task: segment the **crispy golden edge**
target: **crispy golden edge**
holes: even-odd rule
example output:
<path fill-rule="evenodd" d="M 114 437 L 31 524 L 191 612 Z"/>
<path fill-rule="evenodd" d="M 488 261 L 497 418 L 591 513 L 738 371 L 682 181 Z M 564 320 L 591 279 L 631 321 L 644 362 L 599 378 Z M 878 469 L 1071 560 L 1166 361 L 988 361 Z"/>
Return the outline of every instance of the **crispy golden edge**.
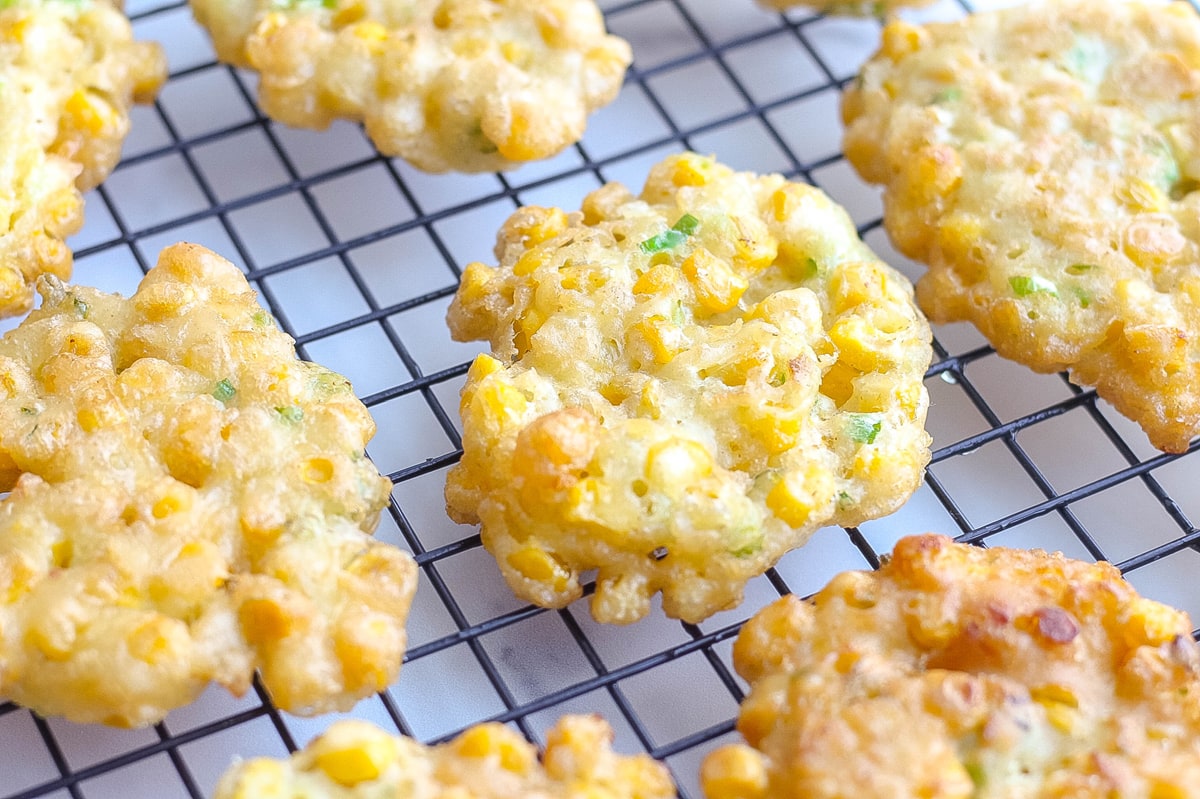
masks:
<path fill-rule="evenodd" d="M 639 198 L 613 183 L 587 196 L 578 214 L 543 208 L 521 208 L 498 234 L 498 266 L 468 265 L 447 317 L 455 339 L 489 338 L 494 356 L 480 356 L 472 366 L 462 393 L 463 457 L 447 475 L 447 508 L 456 521 L 482 524 L 482 539 L 519 597 L 556 608 L 581 596 L 580 573 L 599 568 L 591 612 L 602 621 L 628 623 L 649 613 L 651 595 L 661 591 L 666 614 L 695 622 L 740 601 L 744 584 L 827 523 L 850 525 L 888 513 L 917 488 L 929 455 L 923 424 L 928 399 L 922 381 L 931 356 L 928 327 L 913 304 L 910 285 L 862 244 L 846 214 L 817 189 L 770 176 L 736 173 L 708 158 L 685 152 L 654 167 Z"/>
<path fill-rule="evenodd" d="M 743 628 L 734 646 L 734 666 L 751 685 L 737 724 L 748 744 L 724 747 L 711 753 L 701 769 L 708 799 L 857 796 L 1010 797 L 1192 796 L 1200 766 L 1200 709 L 1200 659 L 1187 614 L 1138 596 L 1111 565 L 1079 562 L 1043 552 L 966 546 L 939 535 L 903 538 L 878 572 L 843 572 L 807 602 L 788 595 L 758 612 Z"/>
<path fill-rule="evenodd" d="M 269 116 L 294 126 L 323 129 L 336 117 L 362 122 L 376 147 L 386 155 L 399 155 L 425 171 L 496 171 L 554 155 L 583 135 L 588 114 L 614 100 L 632 56 L 627 42 L 607 34 L 595 0 L 421 0 L 401 3 L 394 0 L 331 0 L 327 2 L 255 0 L 191 0 L 196 19 L 210 31 L 220 59 L 260 71 L 259 101 Z"/>
<path fill-rule="evenodd" d="M 0 131 L 0 317 L 23 313 L 31 307 L 36 280 L 42 273 L 68 278 L 73 260 L 65 239 L 82 227 L 82 193 L 98 185 L 116 165 L 129 125 L 129 109 L 133 102 L 150 102 L 166 77 L 166 62 L 159 45 L 134 41 L 130 25 L 118 6 L 106 0 L 71 2 L 17 0 L 0 8 L 0 104 L 5 108 Z"/>
<path fill-rule="evenodd" d="M 345 378 L 297 358 L 292 339 L 277 328 L 235 266 L 195 244 L 168 247 L 130 299 L 42 277 L 43 305 L 0 341 L 0 487 L 12 492 L 0 505 L 0 693 L 45 715 L 124 726 L 148 725 L 198 695 L 211 681 L 241 695 L 257 668 L 277 707 L 302 714 L 344 709 L 395 680 L 405 647 L 404 624 L 415 586 L 416 568 L 410 555 L 369 537 L 392 486 L 364 455 L 375 425 Z"/>
<path fill-rule="evenodd" d="M 1200 326 L 1200 281 L 1193 272 L 1200 259 L 1200 234 L 1193 223 L 1200 198 L 1192 190 L 1200 176 L 1194 127 L 1200 116 L 1200 19 L 1187 3 L 1160 5 L 1118 2 L 1039 2 L 953 22 L 920 26 L 895 21 L 884 30 L 881 48 L 844 94 L 845 155 L 865 179 L 885 185 L 885 225 L 898 250 L 931 266 L 916 288 L 919 303 L 934 322 L 972 321 L 1000 353 L 1042 372 L 1069 371 L 1072 381 L 1092 387 L 1145 430 L 1156 448 L 1182 452 L 1200 427 L 1200 364 L 1191 351 Z"/>
<path fill-rule="evenodd" d="M 622 756 L 611 751 L 612 731 L 600 716 L 564 716 L 548 731 L 546 749 L 541 763 L 536 749 L 512 729 L 496 722 L 473 726 L 443 745 L 423 746 L 410 739 L 390 735 L 371 724 L 355 720 L 338 722 L 287 761 L 260 758 L 235 765 L 221 780 L 213 799 L 369 799 L 403 790 L 406 795 L 475 797 L 479 799 L 513 799 L 535 796 L 551 799 L 669 799 L 676 794 L 667 768 L 646 755 Z"/>

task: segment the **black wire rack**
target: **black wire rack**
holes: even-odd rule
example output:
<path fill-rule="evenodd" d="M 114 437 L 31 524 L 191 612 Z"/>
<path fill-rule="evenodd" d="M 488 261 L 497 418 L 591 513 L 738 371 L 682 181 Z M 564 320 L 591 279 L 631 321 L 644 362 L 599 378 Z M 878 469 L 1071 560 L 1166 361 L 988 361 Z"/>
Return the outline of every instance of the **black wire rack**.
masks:
<path fill-rule="evenodd" d="M 879 193 L 858 180 L 840 154 L 839 91 L 878 44 L 878 21 L 828 18 L 807 12 L 769 13 L 747 0 L 610 0 L 601 3 L 611 30 L 632 42 L 636 59 L 618 101 L 594 115 L 584 141 L 548 162 L 500 175 L 431 176 L 377 155 L 358 127 L 343 122 L 322 133 L 293 130 L 266 120 L 254 105 L 254 76 L 217 64 L 205 36 L 181 1 L 137 0 L 129 8 L 139 38 L 162 41 L 172 73 L 155 106 L 137 110 L 123 161 L 107 182 L 87 198 L 87 226 L 71 243 L 78 256 L 74 280 L 129 294 L 163 246 L 183 239 L 198 242 L 237 262 L 304 355 L 348 375 L 380 427 L 368 452 L 396 486 L 377 535 L 414 553 L 421 567 L 421 584 L 409 623 L 410 647 L 399 681 L 351 713 L 425 741 L 444 740 L 470 724 L 489 719 L 510 722 L 535 741 L 564 712 L 600 712 L 615 726 L 618 750 L 648 752 L 670 764 L 683 798 L 700 799 L 696 774 L 705 752 L 735 738 L 734 719 L 745 688 L 730 666 L 731 641 L 748 615 L 786 591 L 807 595 L 846 568 L 872 568 L 901 535 L 934 529 L 973 542 L 1044 548 L 1116 563 L 1143 594 L 1200 615 L 1200 574 L 1198 455 L 1170 457 L 1153 450 L 1136 427 L 1061 376 L 1040 376 L 999 358 L 969 326 L 936 328 L 935 363 L 928 374 L 935 453 L 924 485 L 896 515 L 848 530 L 829 528 L 748 586 L 746 603 L 695 626 L 668 620 L 658 611 L 630 628 L 593 623 L 584 600 L 560 612 L 528 607 L 512 597 L 473 528 L 456 526 L 444 516 L 444 472 L 459 456 L 457 396 L 476 346 L 451 343 L 442 318 L 464 264 L 490 258 L 495 229 L 520 204 L 578 207 L 585 192 L 614 179 L 639 188 L 650 165 L 683 148 L 706 152 L 737 168 L 781 172 L 818 185 L 848 209 L 869 245 L 913 279 L 921 270 L 894 252 L 881 229 Z M 0 702 L 0 799 L 206 799 L 234 757 L 286 754 L 326 728 L 333 718 L 300 719 L 276 711 L 258 686 L 241 699 L 214 689 L 150 729 L 123 731 L 42 719 L 22 708 Z M 944 0 L 915 19 L 948 19 L 974 10 L 963 0 Z"/>

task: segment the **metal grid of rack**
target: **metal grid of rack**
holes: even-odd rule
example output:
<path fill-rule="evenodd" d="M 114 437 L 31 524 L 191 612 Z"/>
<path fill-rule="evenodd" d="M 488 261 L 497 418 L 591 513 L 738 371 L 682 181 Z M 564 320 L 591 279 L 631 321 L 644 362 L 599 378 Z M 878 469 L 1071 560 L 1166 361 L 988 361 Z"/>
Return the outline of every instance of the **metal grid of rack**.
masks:
<path fill-rule="evenodd" d="M 694 626 L 668 620 L 657 611 L 631 628 L 594 624 L 583 601 L 559 612 L 525 606 L 510 595 L 474 530 L 446 519 L 441 494 L 445 470 L 458 458 L 457 395 L 476 346 L 451 343 L 441 320 L 464 264 L 490 258 L 495 228 L 521 203 L 576 208 L 585 192 L 614 179 L 638 188 L 651 164 L 682 147 L 709 153 L 736 168 L 780 172 L 812 182 L 848 208 L 870 246 L 912 278 L 921 270 L 892 251 L 879 225 L 879 193 L 858 180 L 840 154 L 839 90 L 878 44 L 879 22 L 764 12 L 749 0 L 610 0 L 601 3 L 611 29 L 634 44 L 635 62 L 619 100 L 593 117 L 583 142 L 550 161 L 500 175 L 427 175 L 376 154 L 358 127 L 341 122 L 323 133 L 296 131 L 267 121 L 254 106 L 254 76 L 216 64 L 206 37 L 178 0 L 134 0 L 129 7 L 139 37 L 164 42 L 172 74 L 155 106 L 137 111 L 123 163 L 87 201 L 87 226 L 74 240 L 77 281 L 129 294 L 162 247 L 179 239 L 198 242 L 238 262 L 305 357 L 349 375 L 379 425 L 369 453 L 396 486 L 377 535 L 416 554 L 422 581 L 409 623 L 410 649 L 399 682 L 350 713 L 425 741 L 440 741 L 485 718 L 510 722 L 534 740 L 563 712 L 600 712 L 615 726 L 620 751 L 647 751 L 670 764 L 684 797 L 698 799 L 696 770 L 705 752 L 734 737 L 733 722 L 744 687 L 730 666 L 730 645 L 742 621 L 782 592 L 811 593 L 844 568 L 872 568 L 903 534 L 935 529 L 970 541 L 1061 550 L 1074 557 L 1112 560 L 1142 593 L 1200 615 L 1198 538 L 1200 454 L 1169 457 L 1153 450 L 1136 427 L 1060 376 L 1039 376 L 1001 359 L 966 325 L 937 328 L 935 363 L 928 376 L 935 452 L 926 483 L 899 513 L 852 530 L 828 529 L 749 585 L 745 604 Z M 128 731 L 73 725 L 0 702 L 0 799 L 206 799 L 231 759 L 295 750 L 334 719 L 300 719 L 276 712 L 259 689 L 240 699 L 213 689 L 151 729 Z M 944 0 L 915 19 L 951 19 L 982 5 Z"/>

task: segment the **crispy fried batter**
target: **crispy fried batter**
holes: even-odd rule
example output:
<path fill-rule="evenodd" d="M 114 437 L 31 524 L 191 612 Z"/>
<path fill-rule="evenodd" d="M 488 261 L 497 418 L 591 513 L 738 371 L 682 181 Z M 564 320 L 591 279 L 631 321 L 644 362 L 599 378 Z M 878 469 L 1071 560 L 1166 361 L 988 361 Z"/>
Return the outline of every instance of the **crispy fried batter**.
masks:
<path fill-rule="evenodd" d="M 235 266 L 194 244 L 169 247 L 130 299 L 41 278 L 42 307 L 0 341 L 0 488 L 13 491 L 0 505 L 0 693 L 41 713 L 127 726 L 148 724 L 193 698 L 212 680 L 240 695 L 257 667 L 277 706 L 301 714 L 344 708 L 391 682 L 399 669 L 405 642 L 403 625 L 414 588 L 415 567 L 409 555 L 369 537 L 391 488 L 363 453 L 375 425 L 344 377 L 297 359 L 291 338 L 276 328 Z"/>
<path fill-rule="evenodd" d="M 478 357 L 462 393 L 463 458 L 447 477 L 448 513 L 462 523 L 482 522 L 482 539 L 519 597 L 555 608 L 581 596 L 580 573 L 599 568 L 592 613 L 601 621 L 630 622 L 647 614 L 651 595 L 662 590 L 666 614 L 695 622 L 740 601 L 744 585 L 825 524 L 851 525 L 891 512 L 917 488 L 930 453 L 923 425 L 928 401 L 922 380 L 931 357 L 929 328 L 911 300 L 911 285 L 864 246 L 846 214 L 817 189 L 781 178 L 734 172 L 710 159 L 683 153 L 653 167 L 640 199 L 616 183 L 589 194 L 579 214 L 535 207 L 520 209 L 497 236 L 498 267 L 469 264 L 447 318 L 456 339 L 489 339 L 495 356 Z"/>
<path fill-rule="evenodd" d="M 866 179 L 885 185 L 885 226 L 899 250 L 931 266 L 916 288 L 919 303 L 934 322 L 974 322 L 1001 354 L 1043 372 L 1069 370 L 1072 381 L 1090 387 L 1143 427 L 1154 445 L 1169 452 L 1183 451 L 1200 428 L 1200 196 L 1194 189 L 1200 179 L 1200 18 L 1188 4 L 1151 5 L 1113 0 L 1067 0 L 981 14 L 956 22 L 918 27 L 895 21 L 884 30 L 882 46 L 844 97 L 845 155 Z"/>
<path fill-rule="evenodd" d="M 166 63 L 159 45 L 133 41 L 131 27 L 117 4 L 108 0 L 8 0 L 0 4 L 0 317 L 24 313 L 32 306 L 35 280 L 43 273 L 68 278 L 73 256 L 63 241 L 82 226 L 82 193 L 98 185 L 115 166 L 128 128 L 131 102 L 149 102 L 166 76 Z"/>
<path fill-rule="evenodd" d="M 763 609 L 744 627 L 734 647 L 735 668 L 752 684 L 737 725 L 752 748 L 735 744 L 710 753 L 701 771 L 708 799 L 799 797 L 1018 799 L 1024 797 L 1195 797 L 1200 793 L 1200 657 L 1185 613 L 1138 596 L 1111 565 L 1078 562 L 1040 551 L 974 548 L 934 534 L 903 539 L 879 572 L 843 572 L 809 602 L 790 595 Z"/>
<path fill-rule="evenodd" d="M 197 0 L 191 2 L 196 17 L 210 32 L 220 59 L 260 71 L 259 101 L 268 115 L 287 124 L 323 130 L 336 117 L 360 120 L 381 153 L 401 156 L 425 171 L 492 171 L 551 156 L 582 137 L 588 113 L 614 100 L 632 55 L 627 42 L 605 33 L 602 16 L 592 0 Z"/>
<path fill-rule="evenodd" d="M 237 765 L 221 779 L 214 799 L 364 799 L 387 796 L 436 797 L 474 797 L 478 799 L 670 799 L 676 794 L 667 768 L 646 755 L 620 756 L 611 750 L 612 731 L 600 716 L 563 716 L 548 733 L 543 763 L 539 763 L 536 749 L 515 731 L 497 722 L 470 727 L 451 742 L 425 747 L 410 738 L 393 736 L 368 723 L 355 720 L 338 722 L 287 761 L 260 758 Z"/>

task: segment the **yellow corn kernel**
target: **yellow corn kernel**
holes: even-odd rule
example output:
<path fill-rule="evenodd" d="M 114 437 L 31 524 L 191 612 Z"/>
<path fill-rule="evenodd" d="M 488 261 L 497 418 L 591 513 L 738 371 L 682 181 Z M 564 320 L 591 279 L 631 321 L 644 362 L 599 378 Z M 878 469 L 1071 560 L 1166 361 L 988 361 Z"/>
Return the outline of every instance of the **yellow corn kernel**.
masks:
<path fill-rule="evenodd" d="M 541 583 L 551 585 L 554 591 L 559 592 L 565 589 L 569 581 L 570 574 L 556 557 L 542 549 L 533 546 L 510 554 L 506 559 L 508 565 L 528 579 Z"/>
<path fill-rule="evenodd" d="M 757 218 L 733 217 L 738 233 L 735 243 L 734 260 L 740 267 L 752 273 L 760 271 L 773 263 L 778 255 L 778 241 L 771 235 L 764 222 Z"/>
<path fill-rule="evenodd" d="M 32 19 L 27 16 L 18 19 L 4 26 L 0 31 L 6 39 L 19 43 L 24 42 L 26 34 L 32 24 Z"/>
<path fill-rule="evenodd" d="M 670 363 L 685 347 L 685 340 L 681 329 L 661 315 L 652 315 L 636 324 L 635 329 L 639 331 L 648 344 L 657 363 L 662 364 Z"/>
<path fill-rule="evenodd" d="M 338 3 L 338 7 L 332 16 L 331 20 L 335 28 L 341 28 L 354 23 L 362 19 L 368 13 L 363 0 L 344 0 Z"/>
<path fill-rule="evenodd" d="M 496 142 L 499 151 L 503 157 L 515 161 L 522 161 L 535 160 L 543 155 L 542 149 L 538 147 L 534 135 L 534 127 L 527 115 L 520 111 L 514 109 L 507 136 L 501 141 Z"/>
<path fill-rule="evenodd" d="M 48 659 L 52 661 L 65 661 L 70 657 L 76 634 L 75 626 L 69 622 L 59 619 L 50 622 L 52 628 L 45 625 L 45 620 L 40 620 L 36 626 L 32 626 L 27 630 L 25 638 L 27 644 L 34 646 Z"/>
<path fill-rule="evenodd" d="M 371 20 L 367 20 L 356 23 L 351 30 L 353 36 L 357 39 L 366 43 L 371 53 L 382 53 L 384 43 L 388 36 L 388 30 L 381 24 Z"/>
<path fill-rule="evenodd" d="M 708 755 L 703 761 L 700 775 L 703 791 L 707 799 L 757 799 L 766 793 L 768 782 L 766 770 L 761 754 L 742 743 L 719 748 Z"/>
<path fill-rule="evenodd" d="M 510 40 L 503 43 L 500 49 L 503 56 L 508 62 L 522 68 L 528 66 L 531 62 L 531 52 L 529 48 L 520 42 Z"/>
<path fill-rule="evenodd" d="M 692 153 L 685 153 L 676 158 L 671 175 L 671 179 L 675 186 L 702 186 L 707 184 L 711 179 L 714 163 L 711 159 Z"/>
<path fill-rule="evenodd" d="M 1182 624 L 1178 611 L 1154 601 L 1140 597 L 1129 604 L 1125 621 L 1125 642 L 1132 647 L 1144 645 L 1157 646 L 1170 642 L 1178 636 L 1187 632 L 1186 625 Z"/>
<path fill-rule="evenodd" d="M 53 562 L 56 568 L 65 568 L 69 566 L 73 558 L 74 552 L 74 547 L 72 539 L 63 539 L 51 545 L 51 553 Z"/>
<path fill-rule="evenodd" d="M 295 622 L 275 600 L 265 599 L 249 599 L 241 605 L 238 612 L 241 629 L 248 640 L 252 642 L 272 641 L 284 638 L 292 632 Z"/>
<path fill-rule="evenodd" d="M 645 470 L 646 477 L 654 484 L 662 486 L 675 486 L 686 487 L 692 485 L 711 474 L 713 465 L 712 457 L 703 445 L 696 441 L 679 438 L 673 438 L 653 444 L 648 450 L 646 459 Z"/>
<path fill-rule="evenodd" d="M 930 145 L 922 148 L 901 164 L 894 196 L 904 198 L 905 202 L 920 203 L 931 203 L 949 195 L 958 188 L 961 182 L 962 167 L 960 155 L 948 145 Z"/>
<path fill-rule="evenodd" d="M 784 222 L 792 216 L 802 206 L 805 192 L 799 184 L 788 183 L 773 193 L 770 200 L 773 216 L 777 222 Z"/>
<path fill-rule="evenodd" d="M 905 56 L 920 49 L 923 37 L 921 29 L 907 22 L 896 20 L 887 24 L 882 33 L 882 39 L 880 51 L 884 56 L 894 61 L 898 61 Z"/>
<path fill-rule="evenodd" d="M 495 272 L 493 268 L 478 262 L 471 262 L 465 267 L 457 293 L 459 300 L 462 304 L 472 304 L 488 294 L 487 287 Z"/>
<path fill-rule="evenodd" d="M 639 276 L 632 286 L 633 294 L 654 294 L 669 288 L 675 285 L 678 273 L 676 269 L 670 264 L 656 264 Z"/>
<path fill-rule="evenodd" d="M 319 484 L 328 482 L 334 475 L 334 467 L 332 462 L 325 458 L 312 458 L 305 461 L 301 468 L 301 476 L 303 481 L 310 484 Z"/>
<path fill-rule="evenodd" d="M 1117 188 L 1114 193 L 1117 199 L 1127 207 L 1136 212 L 1145 212 L 1150 213 L 1164 211 L 1168 204 L 1168 196 L 1157 186 L 1140 178 L 1132 178 L 1125 184 Z"/>
<path fill-rule="evenodd" d="M 703 248 L 699 248 L 686 258 L 680 267 L 682 272 L 694 289 L 697 300 L 702 307 L 711 312 L 718 313 L 726 311 L 734 307 L 749 286 L 748 281 L 736 272 L 724 261 Z"/>
<path fill-rule="evenodd" d="M 798 529 L 803 527 L 815 510 L 825 507 L 832 499 L 835 487 L 832 475 L 814 463 L 801 468 L 793 469 L 784 473 L 766 497 L 767 507 L 779 518 L 791 527 Z"/>
<path fill-rule="evenodd" d="M 483 37 L 472 36 L 455 39 L 450 47 L 456 55 L 468 59 L 473 59 L 478 58 L 488 52 L 491 44 L 489 40 Z"/>
<path fill-rule="evenodd" d="M 851 398 L 855 390 L 854 381 L 863 374 L 844 361 L 840 360 L 831 366 L 822 378 L 820 393 L 832 399 L 839 407 L 843 405 Z"/>
<path fill-rule="evenodd" d="M 1165 216 L 1138 217 L 1124 230 L 1122 250 L 1135 264 L 1143 268 L 1153 268 L 1163 265 L 1184 250 L 1188 242 L 1180 232 L 1176 223 Z"/>
<path fill-rule="evenodd" d="M 1072 708 L 1078 708 L 1078 698 L 1070 689 L 1060 684 L 1051 683 L 1032 687 L 1030 691 L 1031 698 L 1042 704 L 1053 703 L 1060 704 Z"/>
<path fill-rule="evenodd" d="M 68 99 L 65 105 L 66 113 L 74 119 L 77 126 L 93 134 L 99 134 L 114 123 L 117 117 L 115 110 L 111 103 L 96 92 L 85 90 L 77 90 Z"/>
<path fill-rule="evenodd" d="M 479 395 L 488 416 L 495 419 L 514 420 L 521 416 L 527 409 L 528 401 L 520 390 L 508 383 L 497 381 L 491 381 L 479 389 Z"/>
<path fill-rule="evenodd" d="M 456 752 L 465 757 L 478 758 L 497 757 L 502 768 L 513 773 L 525 773 L 536 763 L 536 752 L 524 739 L 503 724 L 495 723 L 487 723 L 474 726 L 466 730 L 454 740 L 453 745 Z"/>
<path fill-rule="evenodd" d="M 315 766 L 331 780 L 345 787 L 353 787 L 379 778 L 398 758 L 398 745 L 387 734 L 365 723 L 344 724 L 315 739 L 309 746 L 307 752 Z"/>
<path fill-rule="evenodd" d="M 518 237 L 527 248 L 532 248 L 559 235 L 567 228 L 569 220 L 567 214 L 560 209 L 535 206 L 528 206 L 517 213 L 505 226 L 504 235 Z"/>
<path fill-rule="evenodd" d="M 535 248 L 526 251 L 518 258 L 513 267 L 513 274 L 517 276 L 525 276 L 530 274 L 548 261 L 548 255 L 542 248 Z"/>
<path fill-rule="evenodd" d="M 1168 782 L 1160 778 L 1155 777 L 1150 780 L 1148 799 L 1187 799 L 1190 792 L 1178 784 L 1173 782 Z"/>
<path fill-rule="evenodd" d="M 769 406 L 765 406 L 745 411 L 743 423 L 749 433 L 755 437 L 769 454 L 779 454 L 795 446 L 797 437 L 801 427 L 801 417 L 793 411 Z"/>
<path fill-rule="evenodd" d="M 864 373 L 877 371 L 893 362 L 880 346 L 879 333 L 869 321 L 859 316 L 847 316 L 840 319 L 830 328 L 829 335 L 838 350 L 838 361 L 846 363 L 857 370 Z"/>
<path fill-rule="evenodd" d="M 532 338 L 546 321 L 545 315 L 535 309 L 531 308 L 515 323 L 514 345 L 519 353 L 527 353 L 532 346 Z"/>
<path fill-rule="evenodd" d="M 130 632 L 126 637 L 126 645 L 130 654 L 137 659 L 152 666 L 159 665 L 176 657 L 186 645 L 187 635 L 182 622 L 163 616 L 156 616 L 146 621 Z"/>
<path fill-rule="evenodd" d="M 569 27 L 566 10 L 560 5 L 541 2 L 537 11 L 537 26 L 542 39 L 548 45 L 552 47 L 564 47 L 570 44 L 568 33 Z"/>
<path fill-rule="evenodd" d="M 173 514 L 187 511 L 192 507 L 193 497 L 190 491 L 177 484 L 168 489 L 167 493 L 156 501 L 150 511 L 155 519 L 163 519 Z"/>

